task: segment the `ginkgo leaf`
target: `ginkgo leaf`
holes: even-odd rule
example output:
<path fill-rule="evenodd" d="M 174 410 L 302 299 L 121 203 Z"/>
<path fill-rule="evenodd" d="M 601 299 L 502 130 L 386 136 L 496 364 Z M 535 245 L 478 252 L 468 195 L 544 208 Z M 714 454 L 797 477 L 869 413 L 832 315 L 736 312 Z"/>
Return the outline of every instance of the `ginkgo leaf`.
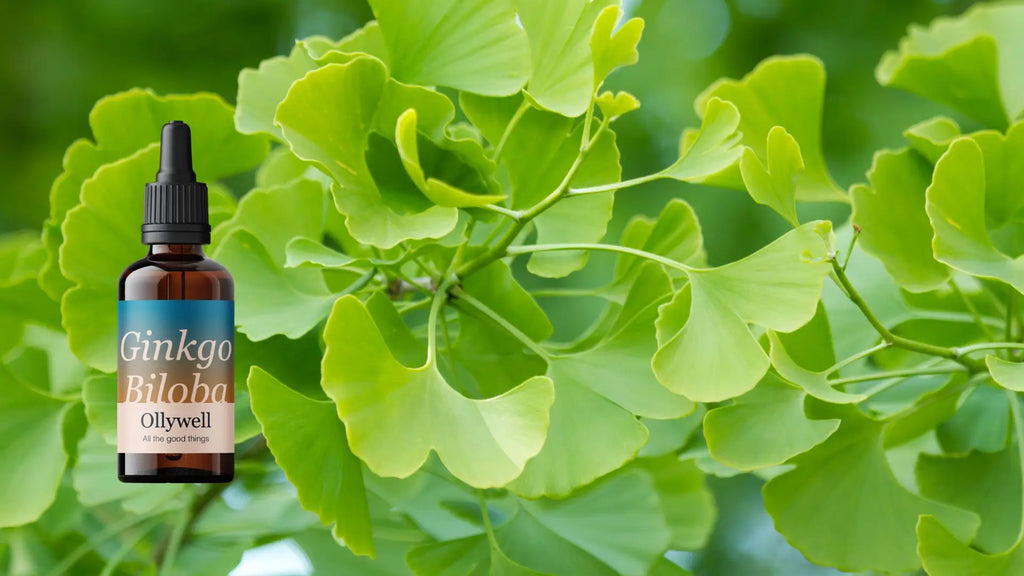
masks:
<path fill-rule="evenodd" d="M 595 21 L 590 42 L 594 72 L 594 89 L 598 89 L 607 76 L 618 68 L 635 64 L 640 59 L 637 49 L 644 27 L 644 21 L 640 18 L 632 18 L 619 24 L 622 12 L 617 3 L 603 8 Z"/>
<path fill-rule="evenodd" d="M 412 550 L 407 559 L 416 574 L 478 574 L 477 568 L 490 566 L 488 574 L 496 574 L 495 561 L 505 565 L 502 555 L 533 573 L 556 574 L 582 573 L 600 576 L 647 574 L 669 544 L 671 533 L 662 514 L 658 495 L 650 475 L 642 469 L 632 469 L 614 474 L 563 500 L 520 501 L 508 519 L 494 528 L 494 540 L 489 547 L 487 535 L 482 534 L 458 540 L 429 544 Z M 495 555 L 495 548 L 503 553 Z M 510 573 L 524 574 L 521 570 Z"/>
<path fill-rule="evenodd" d="M 685 134 L 680 144 L 680 157 L 671 165 L 658 173 L 658 176 L 696 183 L 706 182 L 711 178 L 736 166 L 742 155 L 741 135 L 737 130 L 741 122 L 741 117 L 735 105 L 729 102 L 712 96 L 702 108 L 702 124 L 699 131 L 690 134 Z"/>
<path fill-rule="evenodd" d="M 937 516 L 959 536 L 967 538 L 975 534 L 979 521 L 975 514 L 916 495 L 900 484 L 887 461 L 883 443 L 887 424 L 869 419 L 854 407 L 829 408 L 821 410 L 827 416 L 840 417 L 842 422 L 838 430 L 823 443 L 792 460 L 795 468 L 769 480 L 763 489 L 765 507 L 774 520 L 776 529 L 811 561 L 853 572 L 872 570 L 890 573 L 912 571 L 920 567 L 920 560 L 915 553 L 917 543 L 913 530 L 919 516 L 929 513 Z M 835 522 L 820 522 L 821 518 L 843 519 Z"/>
<path fill-rule="evenodd" d="M 295 485 L 301 505 L 318 515 L 322 523 L 335 525 L 334 532 L 350 550 L 359 555 L 374 555 L 371 521 L 363 479 L 362 463 L 349 451 L 344 426 L 337 416 L 337 410 L 331 402 L 310 399 L 289 388 L 259 367 L 253 367 L 249 373 L 248 386 L 252 394 L 253 410 L 260 423 L 269 448 L 291 483 Z"/>
<path fill-rule="evenodd" d="M 459 334 L 451 349 L 458 362 L 474 376 L 481 394 L 491 396 L 503 393 L 528 378 L 545 373 L 547 366 L 545 360 L 528 349 L 505 329 L 470 306 L 459 306 Z M 541 342 L 552 336 L 553 326 L 544 311 L 531 296 L 515 279 L 507 264 L 498 260 L 463 280 L 462 290 L 492 310 L 535 342 Z"/>
<path fill-rule="evenodd" d="M 805 415 L 804 404 L 807 393 L 768 374 L 753 390 L 735 399 L 734 404 L 709 410 L 704 421 L 704 433 L 711 456 L 718 462 L 739 470 L 756 470 L 779 465 L 823 442 L 838 429 L 840 422 L 836 419 L 812 420 Z"/>
<path fill-rule="evenodd" d="M 766 164 L 763 164 L 752 149 L 745 148 L 739 164 L 742 177 L 745 185 L 752 198 L 760 204 L 769 206 L 794 226 L 799 226 L 796 210 L 796 179 L 804 170 L 804 164 L 798 143 L 782 126 L 775 126 L 768 132 L 766 152 Z"/>
<path fill-rule="evenodd" d="M 282 139 L 280 128 L 273 123 L 277 106 L 285 97 L 292 84 L 318 65 L 303 45 L 297 42 L 288 56 L 276 56 L 262 61 L 256 69 L 246 68 L 239 72 L 237 104 L 234 120 L 237 130 L 244 134 L 266 133 L 275 136 L 278 140 Z"/>
<path fill-rule="evenodd" d="M 383 196 L 389 190 L 378 187 L 367 161 L 367 149 L 372 129 L 388 138 L 394 137 L 398 118 L 407 109 L 416 108 L 421 125 L 429 133 L 443 129 L 453 114 L 451 103 L 442 95 L 426 88 L 403 86 L 387 78 L 387 72 L 382 62 L 370 57 L 359 57 L 346 64 L 330 64 L 308 74 L 293 85 L 284 101 L 279 105 L 275 119 L 295 155 L 316 164 L 335 179 L 334 198 L 338 209 L 347 216 L 346 225 L 355 239 L 387 249 L 406 239 L 438 238 L 450 232 L 457 223 L 457 210 L 449 207 L 431 206 L 410 212 L 392 207 Z"/>
<path fill-rule="evenodd" d="M 661 308 L 658 321 L 658 350 L 651 362 L 659 381 L 671 390 L 699 402 L 719 401 L 740 395 L 753 388 L 771 364 L 747 325 L 752 324 L 784 332 L 796 330 L 814 316 L 824 278 L 831 269 L 826 257 L 831 241 L 831 226 L 826 222 L 812 222 L 798 228 L 746 258 L 717 268 L 695 269 L 689 272 L 689 282 L 672 301 Z M 786 275 L 780 275 L 777 270 L 787 270 Z"/>
<path fill-rule="evenodd" d="M 792 56 L 773 56 L 763 61 L 741 80 L 719 80 L 698 96 L 695 106 L 700 116 L 706 117 L 715 98 L 730 102 L 738 109 L 739 121 L 738 130 L 742 135 L 741 144 L 752 149 L 763 162 L 766 158 L 769 131 L 776 126 L 784 128 L 798 143 L 806 169 L 796 180 L 797 201 L 828 202 L 846 202 L 847 198 L 828 173 L 821 146 L 821 126 L 825 87 L 825 70 L 821 61 L 810 55 Z M 717 176 L 715 183 L 728 184 L 739 188 L 738 174 L 731 176 L 725 174 Z"/>
<path fill-rule="evenodd" d="M 911 145 L 910 146 L 934 165 L 946 150 L 951 142 L 961 135 L 960 126 L 953 120 L 944 116 L 936 116 L 905 129 L 903 135 Z"/>
<path fill-rule="evenodd" d="M 285 248 L 285 267 L 290 268 L 310 266 L 314 267 L 343 269 L 360 264 L 361 260 L 340 252 L 308 238 L 299 237 L 289 241 Z"/>
<path fill-rule="evenodd" d="M 1016 545 L 1005 551 L 990 555 L 975 549 L 966 544 L 963 537 L 954 535 L 941 522 L 931 515 L 925 515 L 920 518 L 917 525 L 917 536 L 920 541 L 918 552 L 928 574 L 936 576 L 1019 576 L 1024 573 L 1024 547 Z"/>
<path fill-rule="evenodd" d="M 835 389 L 827 377 L 831 374 L 827 371 L 813 371 L 800 366 L 789 354 L 779 334 L 769 330 L 768 338 L 771 345 L 770 350 L 771 363 L 782 379 L 799 387 L 810 395 L 823 401 L 838 404 L 858 403 L 868 397 L 863 394 L 854 394 Z"/>
<path fill-rule="evenodd" d="M 925 207 L 925 192 L 931 180 L 932 167 L 925 159 L 909 148 L 898 151 L 883 151 L 875 154 L 868 176 L 870 186 L 856 185 L 850 190 L 853 203 L 852 221 L 861 228 L 859 243 L 864 250 L 881 261 L 900 287 L 916 292 L 929 291 L 944 285 L 950 278 L 950 268 L 936 260 L 932 250 L 932 229 Z"/>
<path fill-rule="evenodd" d="M 955 414 L 936 429 L 938 442 L 946 454 L 965 454 L 973 450 L 991 453 L 1000 451 L 1007 445 L 1010 423 L 1009 412 L 1004 393 L 995 386 L 979 386 L 968 392 L 962 401 Z"/>
<path fill-rule="evenodd" d="M 530 49 L 526 34 L 517 22 L 516 14 L 510 0 L 371 0 L 370 3 L 387 47 L 390 73 L 400 81 L 423 86 L 444 86 L 484 95 L 501 96 L 515 93 L 523 86 L 530 74 Z"/>
<path fill-rule="evenodd" d="M 1024 392 L 1024 363 L 1021 363 L 1008 361 L 993 355 L 986 355 L 985 361 L 993 380 L 1002 387 L 1017 392 Z"/>
<path fill-rule="evenodd" d="M 599 14 L 616 0 L 566 0 L 562 2 L 549 2 L 545 0 L 515 0 L 516 11 L 529 40 L 532 65 L 526 91 L 527 97 L 541 108 L 569 117 L 576 117 L 586 113 L 595 89 L 595 65 L 591 48 L 591 37 Z"/>
<path fill-rule="evenodd" d="M 338 406 L 338 415 L 345 422 L 351 450 L 376 473 L 385 476 L 406 477 L 420 468 L 433 450 L 455 477 L 475 487 L 495 487 L 504 485 L 518 476 L 529 459 L 536 455 L 544 441 L 548 425 L 548 411 L 554 399 L 552 384 L 546 377 L 534 377 L 498 397 L 480 400 L 467 399 L 450 387 L 431 358 L 422 366 L 410 368 L 399 362 L 389 349 L 369 312 L 356 297 L 347 296 L 337 299 L 324 332 L 327 348 L 323 362 L 323 388 Z"/>
<path fill-rule="evenodd" d="M 695 266 L 703 265 L 705 255 L 701 228 L 693 209 L 688 203 L 680 199 L 671 199 L 654 220 L 639 216 L 633 217 L 624 230 L 620 241 L 620 245 L 667 257 L 678 262 Z M 618 254 L 613 281 L 604 291 L 607 296 L 614 301 L 621 303 L 637 277 L 637 273 L 645 262 L 641 258 L 627 254 Z M 674 270 L 667 270 L 670 277 L 681 276 L 681 272 Z"/>
<path fill-rule="evenodd" d="M 937 18 L 927 27 L 911 25 L 907 34 L 900 42 L 898 50 L 886 52 L 876 68 L 875 75 L 881 85 L 898 87 L 949 106 L 989 126 L 1002 129 L 1024 112 L 1024 85 L 1020 81 L 1019 61 L 1024 55 L 1024 44 L 1018 32 L 1024 24 L 1024 7 L 1007 3 L 973 6 L 963 14 L 952 18 Z"/>
<path fill-rule="evenodd" d="M 239 278 L 245 278 L 246 289 L 238 292 L 235 305 L 236 321 L 239 330 L 255 341 L 264 340 L 276 334 L 282 334 L 290 338 L 298 338 L 309 331 L 326 317 L 336 296 L 328 289 L 321 270 L 302 268 L 281 268 L 258 238 L 243 227 L 228 234 L 213 256 Z M 273 308 L 268 308 L 267 302 L 273 302 Z"/>
<path fill-rule="evenodd" d="M 666 522 L 672 534 L 670 548 L 677 550 L 696 550 L 704 547 L 710 538 L 717 518 L 717 511 L 712 493 L 708 488 L 703 473 L 692 460 L 682 459 L 674 454 L 670 454 L 657 458 L 640 458 L 632 465 L 647 472 L 651 476 L 657 491 Z"/>
<path fill-rule="evenodd" d="M 1006 208 L 1012 203 L 1020 202 L 1019 194 L 1009 197 L 1011 184 L 1024 182 L 1024 174 L 1009 181 L 1000 160 L 1009 161 L 1008 157 L 996 158 L 995 147 L 987 156 L 979 142 L 972 138 L 963 137 L 955 140 L 936 164 L 931 184 L 926 191 L 926 209 L 934 231 L 932 246 L 937 260 L 973 276 L 996 279 L 1011 285 L 1019 291 L 1024 290 L 1024 260 L 1012 258 L 1001 251 L 994 245 L 989 232 L 986 214 L 990 213 L 990 205 Z M 1024 145 L 1024 129 L 1014 131 L 1020 135 L 1013 139 Z M 1001 218 L 1011 217 L 1013 213 L 1002 212 Z"/>
<path fill-rule="evenodd" d="M 36 521 L 55 500 L 68 458 L 63 444 L 62 427 L 71 404 L 62 401 L 25 386 L 0 365 L 0 434 L 5 440 L 0 446 L 0 464 L 11 470 L 21 470 L 15 474 L 6 474 L 0 477 L 0 498 L 5 503 L 0 510 L 0 527 L 18 526 Z"/>
<path fill-rule="evenodd" d="M 323 233 L 325 194 L 321 185 L 310 180 L 296 179 L 285 184 L 266 188 L 256 188 L 250 191 L 241 199 L 235 212 L 231 217 L 213 230 L 211 243 L 215 251 L 227 236 L 235 230 L 244 229 L 257 238 L 270 254 L 277 268 L 284 266 L 286 259 L 286 247 L 291 240 L 301 238 L 319 240 Z M 244 278 L 240 278 L 241 283 L 246 283 Z"/>
<path fill-rule="evenodd" d="M 612 121 L 625 114 L 640 108 L 640 103 L 638 99 L 630 93 L 623 91 L 613 93 L 607 90 L 596 97 L 595 102 L 601 112 L 602 116 L 610 121 Z"/>
<path fill-rule="evenodd" d="M 82 505 L 93 507 L 117 502 L 124 510 L 137 514 L 152 513 L 157 510 L 181 508 L 184 504 L 181 497 L 186 487 L 181 484 L 171 484 L 123 483 L 112 480 L 112 475 L 117 469 L 117 448 L 115 443 L 107 442 L 96 429 L 90 429 L 80 441 L 77 448 L 78 456 L 71 478 L 78 499 Z"/>
<path fill-rule="evenodd" d="M 399 154 L 406 172 L 423 194 L 438 206 L 457 207 L 476 207 L 503 201 L 504 195 L 473 194 L 436 178 L 426 176 L 420 162 L 417 141 L 417 116 L 415 108 L 411 108 L 398 117 L 395 139 Z"/>
<path fill-rule="evenodd" d="M 650 367 L 650 358 L 657 346 L 654 327 L 659 305 L 668 299 L 673 287 L 667 275 L 658 265 L 649 264 L 637 271 L 637 279 L 604 338 L 585 349 L 549 358 L 547 374 L 555 385 L 555 400 L 551 415 L 551 426 L 544 447 L 510 486 L 516 493 L 528 497 L 548 496 L 563 497 L 575 489 L 617 468 L 634 457 L 649 436 L 646 430 L 635 416 L 663 419 L 679 418 L 693 411 L 695 405 L 685 398 L 671 393 L 659 384 Z M 580 412 L 590 414 L 587 419 L 579 419 Z"/>
<path fill-rule="evenodd" d="M 1015 544 L 1021 523 L 1021 510 L 1024 505 L 1021 495 L 1021 476 L 1018 451 L 1009 442 L 1004 449 L 996 453 L 972 452 L 962 455 L 946 455 L 920 454 L 915 469 L 915 477 L 922 496 L 975 512 L 981 519 L 980 529 L 971 544 L 989 553 L 1001 552 Z"/>

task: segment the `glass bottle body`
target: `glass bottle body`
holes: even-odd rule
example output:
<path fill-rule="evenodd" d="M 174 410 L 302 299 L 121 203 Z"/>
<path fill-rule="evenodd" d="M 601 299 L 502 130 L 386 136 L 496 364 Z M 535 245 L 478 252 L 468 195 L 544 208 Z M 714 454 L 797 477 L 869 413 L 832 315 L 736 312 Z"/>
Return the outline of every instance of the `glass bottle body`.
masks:
<path fill-rule="evenodd" d="M 190 244 L 156 244 L 151 246 L 148 255 L 126 268 L 119 281 L 119 301 L 144 300 L 217 300 L 232 301 L 234 297 L 233 279 L 224 267 L 205 256 L 202 246 Z M 145 453 L 118 453 L 118 478 L 123 482 L 228 482 L 234 478 L 234 453 L 157 454 Z"/>

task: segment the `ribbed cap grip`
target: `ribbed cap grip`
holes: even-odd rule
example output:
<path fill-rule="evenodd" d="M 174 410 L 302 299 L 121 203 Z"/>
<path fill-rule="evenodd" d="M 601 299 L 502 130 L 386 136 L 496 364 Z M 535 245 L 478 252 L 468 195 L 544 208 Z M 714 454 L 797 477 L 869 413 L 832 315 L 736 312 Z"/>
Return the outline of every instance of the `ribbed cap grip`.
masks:
<path fill-rule="evenodd" d="M 163 127 L 161 138 L 161 165 L 155 182 L 146 185 L 144 196 L 144 220 L 142 226 L 142 244 L 210 244 L 210 228 L 208 218 L 208 192 L 206 184 L 198 182 L 192 169 L 189 125 L 179 121 L 173 121 Z"/>

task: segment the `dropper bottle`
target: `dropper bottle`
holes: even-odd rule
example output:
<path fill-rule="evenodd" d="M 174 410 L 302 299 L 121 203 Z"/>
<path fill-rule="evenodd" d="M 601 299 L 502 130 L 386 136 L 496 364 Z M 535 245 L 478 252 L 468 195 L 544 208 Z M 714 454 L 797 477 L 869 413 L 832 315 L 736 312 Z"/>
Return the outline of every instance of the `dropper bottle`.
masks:
<path fill-rule="evenodd" d="M 154 182 L 145 185 L 142 243 L 149 246 L 148 256 L 130 265 L 120 277 L 118 312 L 118 371 L 117 410 L 118 478 L 123 482 L 229 482 L 234 474 L 234 289 L 232 277 L 224 267 L 205 256 L 203 246 L 210 243 L 207 186 L 197 180 L 192 164 L 190 127 L 182 121 L 173 121 L 162 126 L 159 169 Z"/>

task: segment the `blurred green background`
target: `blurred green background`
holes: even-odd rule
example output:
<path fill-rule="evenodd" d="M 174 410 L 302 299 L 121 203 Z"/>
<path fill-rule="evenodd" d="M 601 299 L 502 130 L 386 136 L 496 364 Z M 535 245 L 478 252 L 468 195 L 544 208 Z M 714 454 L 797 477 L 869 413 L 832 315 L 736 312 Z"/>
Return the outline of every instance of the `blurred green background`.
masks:
<path fill-rule="evenodd" d="M 59 174 L 64 149 L 76 138 L 89 137 L 88 112 L 101 96 L 138 86 L 164 93 L 213 91 L 234 102 L 238 71 L 276 54 L 286 53 L 296 38 L 320 33 L 338 39 L 373 17 L 363 0 L 264 0 L 88 1 L 71 0 L 62 2 L 2 2 L 0 10 L 0 233 L 39 227 L 46 216 L 50 183 Z M 873 69 L 885 50 L 894 48 L 909 23 L 926 23 L 938 15 L 961 13 L 971 2 L 930 0 L 821 2 L 817 0 L 624 0 L 629 14 L 646 19 L 640 64 L 614 74 L 607 87 L 628 90 L 640 98 L 644 108 L 616 123 L 626 178 L 652 172 L 675 160 L 681 129 L 697 124 L 692 99 L 717 77 L 740 77 L 769 54 L 811 53 L 824 60 L 828 74 L 823 146 L 833 176 L 844 187 L 863 178 L 875 149 L 899 146 L 903 128 L 938 113 L 952 114 L 914 96 L 877 86 Z M 818 575 L 835 573 L 810 566 L 775 533 L 760 507 L 759 480 L 750 477 L 714 481 L 721 513 L 720 525 L 707 552 L 684 561 L 702 574 Z M 745 194 L 664 180 L 620 193 L 609 235 L 614 238 L 633 214 L 655 215 L 669 197 L 682 196 L 693 204 L 701 220 L 711 263 L 730 261 L 763 245 L 785 230 L 785 223 L 767 208 L 753 204 Z M 564 300 L 546 304 L 567 335 L 582 322 L 585 311 Z M 600 259 L 568 282 L 597 283 L 608 267 Z M 844 221 L 847 208 L 835 205 L 811 207 L 815 215 Z M 975 126 L 968 120 L 953 116 L 968 130 Z"/>

